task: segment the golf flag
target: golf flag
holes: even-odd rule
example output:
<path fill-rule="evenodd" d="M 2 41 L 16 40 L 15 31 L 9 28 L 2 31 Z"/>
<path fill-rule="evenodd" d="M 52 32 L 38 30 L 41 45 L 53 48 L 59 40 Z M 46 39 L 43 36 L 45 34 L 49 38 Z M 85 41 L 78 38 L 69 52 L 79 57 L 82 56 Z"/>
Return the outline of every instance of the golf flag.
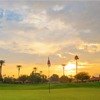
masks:
<path fill-rule="evenodd" d="M 49 68 L 51 65 L 49 57 L 48 58 L 47 64 Z"/>
<path fill-rule="evenodd" d="M 48 90 L 49 88 L 49 94 L 50 92 L 50 67 L 51 65 L 49 57 L 48 58 L 47 64 L 48 66 L 48 81 L 49 85 Z"/>

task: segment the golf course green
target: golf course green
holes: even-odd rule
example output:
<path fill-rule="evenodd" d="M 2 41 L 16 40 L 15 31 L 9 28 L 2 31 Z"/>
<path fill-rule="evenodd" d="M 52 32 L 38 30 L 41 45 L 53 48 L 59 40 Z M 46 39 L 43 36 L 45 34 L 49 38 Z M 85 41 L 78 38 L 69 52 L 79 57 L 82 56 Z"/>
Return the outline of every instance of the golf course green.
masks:
<path fill-rule="evenodd" d="M 99 82 L 93 83 L 80 83 L 58 84 L 51 84 L 51 90 L 49 94 L 48 88 L 48 84 L 0 84 L 0 100 L 100 100 L 100 84 Z"/>

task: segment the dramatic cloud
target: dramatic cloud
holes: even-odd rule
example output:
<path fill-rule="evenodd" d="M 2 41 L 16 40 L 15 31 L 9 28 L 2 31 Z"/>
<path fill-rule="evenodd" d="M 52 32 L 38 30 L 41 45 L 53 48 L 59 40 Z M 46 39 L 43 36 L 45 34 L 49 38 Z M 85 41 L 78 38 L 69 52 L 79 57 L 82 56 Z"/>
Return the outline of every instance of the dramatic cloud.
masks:
<path fill-rule="evenodd" d="M 25 53 L 30 55 L 31 54 L 35 56 L 35 57 L 40 56 L 44 58 L 48 55 L 52 55 L 55 59 L 59 60 L 63 59 L 64 61 L 71 59 L 74 55 L 79 54 L 79 56 L 84 58 L 86 54 L 87 55 L 93 54 L 97 55 L 97 53 L 100 53 L 100 27 L 99 29 L 100 23 L 100 12 L 99 14 L 100 8 L 100 2 L 98 1 L 95 2 L 91 1 L 63 1 L 59 0 L 59 1 L 54 0 L 54 1 L 47 0 L 45 1 L 41 0 L 35 1 L 37 0 L 20 0 L 22 1 L 4 0 L 6 1 L 1 0 L 0 3 L 0 48 L 9 51 L 9 50 L 18 54 L 20 53 L 23 54 Z M 91 60 L 90 56 L 88 60 Z M 97 58 L 100 59 L 100 57 Z"/>
<path fill-rule="evenodd" d="M 54 11 L 59 11 L 63 10 L 64 6 L 55 5 L 53 8 Z"/>
<path fill-rule="evenodd" d="M 93 53 L 100 52 L 100 44 L 95 44 L 89 43 L 91 44 L 85 43 L 84 43 L 80 45 L 79 48 L 81 50 L 88 51 L 86 52 Z"/>

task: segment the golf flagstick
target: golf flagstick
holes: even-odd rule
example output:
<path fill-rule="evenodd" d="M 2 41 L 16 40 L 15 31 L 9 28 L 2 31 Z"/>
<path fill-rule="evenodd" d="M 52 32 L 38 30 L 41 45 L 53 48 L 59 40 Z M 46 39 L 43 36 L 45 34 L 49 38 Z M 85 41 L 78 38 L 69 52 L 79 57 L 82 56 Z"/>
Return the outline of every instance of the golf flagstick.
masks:
<path fill-rule="evenodd" d="M 51 65 L 49 57 L 48 58 L 47 64 L 48 66 L 48 76 L 49 88 L 49 94 L 50 92 L 50 67 Z"/>

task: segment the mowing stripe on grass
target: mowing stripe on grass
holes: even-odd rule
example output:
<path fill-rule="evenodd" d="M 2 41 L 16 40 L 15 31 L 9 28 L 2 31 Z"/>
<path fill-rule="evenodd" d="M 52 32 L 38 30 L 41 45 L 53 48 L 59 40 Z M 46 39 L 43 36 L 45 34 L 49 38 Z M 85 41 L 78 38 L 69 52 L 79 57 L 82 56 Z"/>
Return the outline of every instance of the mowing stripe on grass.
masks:
<path fill-rule="evenodd" d="M 49 95 L 48 90 L 0 90 L 0 100 L 100 100 L 100 97 L 99 92 L 100 94 L 100 89 L 94 88 L 68 88 L 64 89 L 55 89 L 51 90 L 51 92 Z"/>

